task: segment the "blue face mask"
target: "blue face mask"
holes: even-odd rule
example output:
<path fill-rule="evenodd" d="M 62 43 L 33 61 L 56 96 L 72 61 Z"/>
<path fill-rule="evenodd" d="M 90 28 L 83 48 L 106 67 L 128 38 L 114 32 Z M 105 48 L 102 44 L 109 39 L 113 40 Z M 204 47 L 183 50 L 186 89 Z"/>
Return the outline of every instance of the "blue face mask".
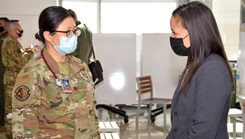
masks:
<path fill-rule="evenodd" d="M 62 55 L 70 54 L 70 53 L 74 52 L 77 46 L 77 37 L 74 35 L 70 38 L 62 36 L 58 39 L 60 39 L 60 43 L 59 45 L 55 45 L 52 43 L 53 44 L 55 49 Z"/>

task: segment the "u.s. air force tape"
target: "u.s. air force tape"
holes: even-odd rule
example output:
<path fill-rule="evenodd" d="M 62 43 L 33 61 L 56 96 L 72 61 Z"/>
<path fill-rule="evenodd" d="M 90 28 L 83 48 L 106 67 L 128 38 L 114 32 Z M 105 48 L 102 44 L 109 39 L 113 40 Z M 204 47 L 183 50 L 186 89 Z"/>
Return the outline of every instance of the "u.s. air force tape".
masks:
<path fill-rule="evenodd" d="M 30 95 L 30 90 L 27 86 L 23 85 L 19 86 L 15 91 L 15 95 L 16 99 L 20 101 L 24 101 L 28 99 Z"/>

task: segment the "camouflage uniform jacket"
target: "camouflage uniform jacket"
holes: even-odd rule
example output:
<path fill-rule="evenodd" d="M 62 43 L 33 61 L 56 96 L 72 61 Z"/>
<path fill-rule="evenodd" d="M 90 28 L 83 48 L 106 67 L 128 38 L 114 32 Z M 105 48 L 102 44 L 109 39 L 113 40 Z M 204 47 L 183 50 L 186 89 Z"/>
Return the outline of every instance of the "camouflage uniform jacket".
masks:
<path fill-rule="evenodd" d="M 4 40 L 7 36 L 8 33 L 6 32 L 0 35 L 0 70 L 1 74 L 0 72 L 1 75 L 0 79 L 3 79 L 1 77 L 2 77 L 5 70 L 4 66 L 2 62 L 2 45 Z"/>
<path fill-rule="evenodd" d="M 2 44 L 5 38 L 7 37 L 8 33 L 6 32 L 2 34 L 0 34 L 0 46 L 2 49 Z M 1 49 L 0 51 L 1 52 Z M 0 54 L 1 54 L 2 53 L 0 53 Z"/>
<path fill-rule="evenodd" d="M 4 40 L 7 36 L 8 33 L 6 32 L 0 35 L 0 79 L 3 80 L 3 75 L 5 71 L 5 66 L 3 65 L 2 58 L 2 45 Z M 0 86 L 1 88 L 3 85 L 3 83 L 2 82 L 4 81 L 1 81 Z"/>
<path fill-rule="evenodd" d="M 5 113 L 4 115 L 5 109 L 5 98 L 4 98 L 5 96 L 4 91 L 3 78 L 5 70 L 5 68 L 2 62 L 2 44 L 4 40 L 7 36 L 8 32 L 7 34 L 7 30 L 5 33 L 0 34 L 0 90 L 1 88 L 0 93 L 0 110 L 1 108 L 0 115 L 0 125 L 4 125 L 5 121 L 4 122 Z"/>
<path fill-rule="evenodd" d="M 14 85 L 16 77 L 20 71 L 31 58 L 33 58 L 34 54 L 34 52 L 32 51 L 25 51 L 20 44 L 17 39 L 14 39 L 10 37 L 8 37 L 4 39 L 4 41 L 2 45 L 2 61 L 5 68 L 4 79 L 4 85 Z"/>
<path fill-rule="evenodd" d="M 52 138 L 73 139 L 99 139 L 98 128 L 98 121 L 96 115 L 94 93 L 94 85 L 84 79 L 92 80 L 92 76 L 86 64 L 78 59 L 70 55 L 66 55 L 71 65 L 71 71 L 70 75 L 61 74 L 57 64 L 48 53 L 44 49 L 43 56 L 52 70 L 59 79 L 65 79 L 69 82 L 63 82 L 61 88 L 54 83 L 55 78 L 51 71 L 50 71 L 41 55 L 39 55 L 31 60 L 21 71 L 18 76 L 13 91 L 12 96 L 13 118 L 12 116 L 13 134 L 13 138 L 33 138 L 48 139 Z"/>

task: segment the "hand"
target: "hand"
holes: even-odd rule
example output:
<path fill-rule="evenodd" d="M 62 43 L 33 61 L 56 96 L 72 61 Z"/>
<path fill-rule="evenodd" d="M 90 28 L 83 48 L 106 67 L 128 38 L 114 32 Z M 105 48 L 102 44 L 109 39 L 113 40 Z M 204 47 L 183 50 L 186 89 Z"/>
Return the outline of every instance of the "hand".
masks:
<path fill-rule="evenodd" d="M 34 48 L 34 52 L 39 52 L 41 48 L 39 45 L 36 45 L 32 48 Z"/>

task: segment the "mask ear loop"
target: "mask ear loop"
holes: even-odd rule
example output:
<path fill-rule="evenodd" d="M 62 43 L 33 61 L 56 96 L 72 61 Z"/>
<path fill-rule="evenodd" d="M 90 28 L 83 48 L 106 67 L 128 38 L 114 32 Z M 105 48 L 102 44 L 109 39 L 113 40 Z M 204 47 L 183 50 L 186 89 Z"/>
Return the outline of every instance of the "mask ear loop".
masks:
<path fill-rule="evenodd" d="M 55 78 L 55 84 L 60 87 L 62 87 L 62 80 L 58 78 L 51 68 L 48 64 L 44 56 L 43 51 L 45 50 L 42 50 L 41 53 L 41 55 L 44 61 L 48 68 L 51 72 Z"/>
<path fill-rule="evenodd" d="M 188 36 L 190 35 L 188 33 L 183 39 L 183 40 Z"/>

